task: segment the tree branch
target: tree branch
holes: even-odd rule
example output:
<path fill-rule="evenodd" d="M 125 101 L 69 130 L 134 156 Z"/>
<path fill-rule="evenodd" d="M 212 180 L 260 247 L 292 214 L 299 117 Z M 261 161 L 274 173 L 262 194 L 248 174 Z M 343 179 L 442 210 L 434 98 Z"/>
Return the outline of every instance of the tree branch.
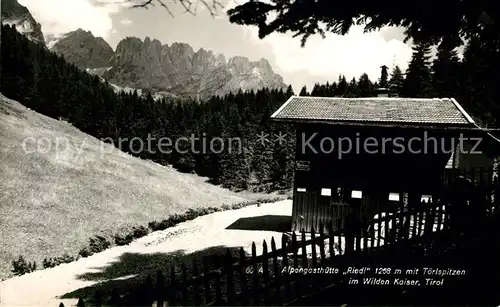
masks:
<path fill-rule="evenodd" d="M 169 0 L 175 4 L 179 4 L 185 9 L 184 13 L 188 13 L 196 16 L 198 5 L 201 3 L 208 11 L 212 17 L 215 17 L 219 8 L 225 8 L 219 0 L 212 0 L 208 1 L 204 0 Z M 147 8 L 156 4 L 158 4 L 162 7 L 166 9 L 169 14 L 174 17 L 173 13 L 165 2 L 165 0 L 139 0 L 140 3 L 135 4 L 130 7 L 133 8 Z M 131 2 L 135 0 L 133 0 L 126 0 Z"/>

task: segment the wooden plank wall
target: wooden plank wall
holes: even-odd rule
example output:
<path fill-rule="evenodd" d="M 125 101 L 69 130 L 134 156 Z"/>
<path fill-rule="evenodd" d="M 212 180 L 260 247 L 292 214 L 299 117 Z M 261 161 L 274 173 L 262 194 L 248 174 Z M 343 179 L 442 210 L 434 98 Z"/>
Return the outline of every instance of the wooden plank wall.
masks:
<path fill-rule="evenodd" d="M 331 196 L 321 196 L 321 189 L 317 190 L 308 190 L 305 192 L 299 192 L 295 189 L 293 198 L 292 219 L 292 231 L 302 231 L 302 229 L 314 229 L 319 233 L 321 224 L 323 227 L 322 231 L 328 234 L 329 232 L 327 225 L 333 224 L 333 230 L 335 231 L 345 226 L 345 217 L 353 211 L 357 213 L 360 217 L 369 215 L 368 203 L 362 200 L 352 200 L 345 204 L 340 204 L 333 202 Z M 334 190 L 332 187 L 332 194 Z"/>
<path fill-rule="evenodd" d="M 370 220 L 377 214 L 381 212 L 395 212 L 403 207 L 403 193 L 400 193 L 400 201 L 388 201 L 389 192 L 385 193 L 374 191 L 363 191 L 362 199 L 351 199 L 351 189 L 346 189 L 346 195 L 348 199 L 343 202 L 346 204 L 338 204 L 333 196 L 321 196 L 321 189 L 308 189 L 304 192 L 299 192 L 295 189 L 293 198 L 292 219 L 292 231 L 296 231 L 300 232 L 304 229 L 315 229 L 318 233 L 322 224 L 323 230 L 326 234 L 330 230 L 325 225 L 333 224 L 334 231 L 345 227 L 345 217 L 352 213 L 356 215 L 361 220 L 365 219 Z M 420 195 L 416 195 L 414 199 L 420 199 Z M 336 188 L 332 188 L 332 195 L 336 190 Z"/>

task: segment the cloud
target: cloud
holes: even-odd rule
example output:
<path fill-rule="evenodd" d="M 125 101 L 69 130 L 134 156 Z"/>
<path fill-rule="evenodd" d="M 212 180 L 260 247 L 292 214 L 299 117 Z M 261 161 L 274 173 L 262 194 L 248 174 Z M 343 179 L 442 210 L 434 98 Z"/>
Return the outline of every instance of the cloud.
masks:
<path fill-rule="evenodd" d="M 129 19 L 122 19 L 121 21 L 120 19 L 120 24 L 125 25 L 125 26 L 132 25 L 133 23 L 133 21 Z"/>
<path fill-rule="evenodd" d="M 90 31 L 96 36 L 100 36 L 106 39 L 110 35 L 113 28 L 112 15 L 118 13 L 129 5 L 122 2 L 107 0 L 42 0 L 19 0 L 19 3 L 27 7 L 35 19 L 42 24 L 42 30 L 45 35 L 50 35 L 57 36 L 61 34 L 81 28 Z"/>
<path fill-rule="evenodd" d="M 362 27 L 355 27 L 345 36 L 330 34 L 324 39 L 318 36 L 310 37 L 304 48 L 300 47 L 300 39 L 291 37 L 292 35 L 272 34 L 264 39 L 259 43 L 269 45 L 275 56 L 276 67 L 282 74 L 286 83 L 291 83 L 296 92 L 305 84 L 309 89 L 315 82 L 336 81 L 340 73 L 344 74 L 348 79 L 357 78 L 363 73 L 367 73 L 372 81 L 376 81 L 380 76 L 380 65 L 386 65 L 390 68 L 398 64 L 404 71 L 407 67 L 412 53 L 411 46 L 397 39 L 389 39 L 384 34 L 384 30 L 370 33 L 363 33 Z M 256 28 L 248 28 L 255 40 L 259 40 Z"/>
<path fill-rule="evenodd" d="M 405 33 L 405 29 L 400 27 L 388 27 L 386 28 L 381 30 L 380 33 L 382 37 L 383 38 L 388 42 L 394 39 L 402 41 L 404 40 L 405 36 L 404 31 Z"/>

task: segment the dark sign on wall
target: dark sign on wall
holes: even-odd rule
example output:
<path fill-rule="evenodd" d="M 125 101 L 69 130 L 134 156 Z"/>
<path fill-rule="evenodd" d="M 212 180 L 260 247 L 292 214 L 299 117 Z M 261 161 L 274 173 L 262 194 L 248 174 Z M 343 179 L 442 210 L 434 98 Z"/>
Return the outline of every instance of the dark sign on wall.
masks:
<path fill-rule="evenodd" d="M 309 161 L 299 160 L 297 161 L 296 162 L 296 167 L 295 167 L 297 171 L 309 171 L 310 169 L 310 163 Z"/>

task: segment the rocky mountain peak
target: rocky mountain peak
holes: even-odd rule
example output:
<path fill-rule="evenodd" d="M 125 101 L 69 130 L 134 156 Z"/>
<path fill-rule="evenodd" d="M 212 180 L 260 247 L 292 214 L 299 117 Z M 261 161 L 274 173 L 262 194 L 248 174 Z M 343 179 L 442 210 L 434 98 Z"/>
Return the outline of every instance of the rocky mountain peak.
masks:
<path fill-rule="evenodd" d="M 264 59 L 254 62 L 243 56 L 232 57 L 227 63 L 224 55 L 216 54 L 212 51 L 201 48 L 196 51 L 189 44 L 180 42 L 173 42 L 170 46 L 166 44 L 162 45 L 158 40 L 147 37 L 143 41 L 134 37 L 127 37 L 119 43 L 110 62 L 111 69 L 105 72 L 104 77 L 114 84 L 133 88 L 150 89 L 169 92 L 178 96 L 202 99 L 214 95 L 224 95 L 230 92 L 236 92 L 240 89 L 246 90 L 259 89 L 263 87 L 276 88 L 287 88 L 281 77 L 274 73 L 269 63 Z"/>
<path fill-rule="evenodd" d="M 266 59 L 262 58 L 257 62 L 257 67 L 258 67 L 264 70 L 268 71 L 272 71 L 272 68 L 270 64 Z"/>
<path fill-rule="evenodd" d="M 69 34 L 80 35 L 84 36 L 84 35 L 88 36 L 92 36 L 93 38 L 93 35 L 91 31 L 87 31 L 81 28 L 78 28 L 77 30 L 70 32 L 69 33 Z"/>
<path fill-rule="evenodd" d="M 210 50 L 200 48 L 195 51 L 191 45 L 181 42 L 174 42 L 170 45 L 161 43 L 158 39 L 146 37 L 142 40 L 136 37 L 126 37 L 119 42 L 115 50 L 101 37 L 94 36 L 92 32 L 80 28 L 62 35 L 48 35 L 48 44 L 50 49 L 87 72 L 98 75 L 111 83 L 117 89 L 136 89 L 180 97 L 204 99 L 214 95 L 223 95 L 240 90 L 256 90 L 264 87 L 273 88 L 287 88 L 281 77 L 273 71 L 269 63 L 264 58 L 254 63 L 244 56 L 235 56 L 226 61 L 226 57 L 222 54 L 217 54 Z M 7 3 L 7 6 L 2 6 L 2 16 L 24 16 L 29 13 L 25 7 L 19 5 L 16 0 L 2 0 L 2 4 Z M 31 25 L 37 25 L 33 18 Z"/>
<path fill-rule="evenodd" d="M 146 38 L 145 36 L 144 43 L 146 45 L 154 45 L 156 47 L 161 47 L 162 45 L 160 41 L 156 39 L 151 39 L 148 35 Z"/>
<path fill-rule="evenodd" d="M 53 44 L 51 50 L 65 57 L 65 59 L 83 69 L 92 69 L 107 66 L 114 52 L 110 45 L 101 37 L 95 37 L 90 31 L 86 31 L 80 28 L 64 35 Z"/>
<path fill-rule="evenodd" d="M 214 53 L 212 51 L 203 49 L 204 48 L 201 48 L 197 51 L 196 51 L 195 55 L 200 58 L 204 58 L 206 59 L 211 58 L 215 58 L 214 55 Z"/>
<path fill-rule="evenodd" d="M 193 49 L 189 44 L 185 43 L 178 42 L 174 42 L 170 47 L 170 48 L 174 54 L 174 52 L 181 53 L 190 54 L 194 54 L 194 50 Z"/>
<path fill-rule="evenodd" d="M 136 37 L 126 37 L 119 42 L 115 50 L 101 37 L 94 36 L 91 31 L 79 28 L 68 33 L 47 36 L 47 46 L 54 52 L 62 56 L 69 62 L 90 73 L 98 75 L 113 84 L 115 89 L 135 89 L 164 95 L 191 98 L 204 99 L 214 95 L 224 95 L 241 90 L 257 90 L 264 87 L 283 89 L 287 87 L 281 76 L 275 73 L 268 61 L 264 59 L 254 62 L 243 56 L 235 56 L 226 61 L 226 57 L 222 54 L 216 54 L 212 51 L 200 47 L 196 52 L 191 45 L 181 42 L 173 42 L 170 46 L 150 37 L 146 37 L 142 40 Z M 16 30 L 23 33 L 31 39 L 45 44 L 40 24 L 35 21 L 26 7 L 22 6 L 15 0 L 1 0 L 2 23 L 16 26 Z"/>
<path fill-rule="evenodd" d="M 227 64 L 226 63 L 226 59 L 224 55 L 222 54 L 218 54 L 216 57 L 216 61 L 217 65 Z"/>
<path fill-rule="evenodd" d="M 127 37 L 123 39 L 118 43 L 116 50 L 128 48 L 133 47 L 141 46 L 142 44 L 142 40 L 136 37 Z"/>
<path fill-rule="evenodd" d="M 228 63 L 229 66 L 235 73 L 240 74 L 246 72 L 251 71 L 252 67 L 252 66 L 249 59 L 245 57 L 239 56 L 235 56 L 230 59 Z"/>
<path fill-rule="evenodd" d="M 1 0 L 1 14 L 2 24 L 7 24 L 13 26 L 15 26 L 17 31 L 25 35 L 31 40 L 45 45 L 45 40 L 42 31 L 41 26 L 33 17 L 27 8 L 17 2 L 17 0 Z"/>

